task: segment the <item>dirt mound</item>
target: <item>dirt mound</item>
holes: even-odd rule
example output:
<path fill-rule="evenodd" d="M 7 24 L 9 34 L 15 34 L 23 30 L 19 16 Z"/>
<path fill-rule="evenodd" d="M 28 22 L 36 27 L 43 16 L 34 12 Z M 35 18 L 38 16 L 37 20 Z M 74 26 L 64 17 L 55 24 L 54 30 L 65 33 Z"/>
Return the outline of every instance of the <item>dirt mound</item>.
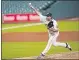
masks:
<path fill-rule="evenodd" d="M 53 54 L 45 56 L 43 59 L 49 60 L 54 59 L 79 59 L 79 52 L 78 51 L 76 52 L 69 52 L 65 53 Z M 18 58 L 14 58 L 17 59 L 36 59 L 37 57 L 38 56 L 34 56 L 32 57 L 28 57 Z"/>
<path fill-rule="evenodd" d="M 47 58 L 54 59 L 79 59 L 79 52 L 70 52 L 66 53 L 63 53 L 52 55 L 47 56 Z"/>

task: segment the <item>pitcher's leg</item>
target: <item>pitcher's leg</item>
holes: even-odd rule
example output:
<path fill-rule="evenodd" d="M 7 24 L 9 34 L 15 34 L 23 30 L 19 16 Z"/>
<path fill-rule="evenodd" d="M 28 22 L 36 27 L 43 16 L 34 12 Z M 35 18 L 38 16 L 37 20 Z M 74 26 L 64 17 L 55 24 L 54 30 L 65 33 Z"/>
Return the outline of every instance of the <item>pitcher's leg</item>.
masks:
<path fill-rule="evenodd" d="M 52 44 L 52 42 L 53 36 L 50 36 L 50 37 L 47 44 L 45 49 L 43 50 L 42 54 L 44 54 L 45 55 L 49 50 Z"/>
<path fill-rule="evenodd" d="M 64 43 L 56 42 L 57 39 L 59 35 L 59 32 L 56 33 L 52 36 L 54 36 L 52 42 L 53 45 L 56 46 L 61 46 L 66 47 L 66 44 Z"/>
<path fill-rule="evenodd" d="M 56 46 L 61 46 L 67 48 L 71 51 L 72 51 L 72 49 L 68 43 L 66 43 L 54 42 L 53 45 Z"/>
<path fill-rule="evenodd" d="M 52 44 L 52 39 L 53 37 L 51 35 L 50 37 L 46 46 L 46 47 L 40 55 L 40 56 L 37 57 L 37 59 L 44 58 L 45 55 L 49 50 Z"/>
<path fill-rule="evenodd" d="M 54 42 L 53 43 L 54 46 L 59 46 L 66 47 L 66 43 Z"/>
<path fill-rule="evenodd" d="M 68 48 L 70 51 L 72 50 L 69 44 L 67 43 L 56 42 L 58 35 L 59 34 L 55 34 L 53 38 L 52 43 L 54 46 L 60 46 Z"/>

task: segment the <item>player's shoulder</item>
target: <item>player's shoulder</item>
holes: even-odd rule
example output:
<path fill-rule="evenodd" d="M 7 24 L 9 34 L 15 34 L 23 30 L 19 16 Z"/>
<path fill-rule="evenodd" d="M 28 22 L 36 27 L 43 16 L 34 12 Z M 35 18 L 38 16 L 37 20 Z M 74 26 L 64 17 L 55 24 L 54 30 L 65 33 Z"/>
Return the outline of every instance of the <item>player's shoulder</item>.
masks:
<path fill-rule="evenodd" d="M 57 24 L 57 22 L 54 18 L 53 20 L 52 18 L 53 24 Z"/>
<path fill-rule="evenodd" d="M 54 19 L 52 19 L 53 22 L 58 22 Z"/>

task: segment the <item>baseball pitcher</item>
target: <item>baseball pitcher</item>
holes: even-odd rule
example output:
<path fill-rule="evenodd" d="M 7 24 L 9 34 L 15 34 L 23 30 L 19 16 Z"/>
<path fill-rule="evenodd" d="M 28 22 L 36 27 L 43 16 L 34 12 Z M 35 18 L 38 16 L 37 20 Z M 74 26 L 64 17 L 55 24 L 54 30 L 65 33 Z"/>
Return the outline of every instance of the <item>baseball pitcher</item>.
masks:
<path fill-rule="evenodd" d="M 40 21 L 45 24 L 48 30 L 49 37 L 48 42 L 45 48 L 40 55 L 39 57 L 38 55 L 38 59 L 43 58 L 45 55 L 49 50 L 52 45 L 56 46 L 60 46 L 68 48 L 70 51 L 72 50 L 69 44 L 67 43 L 61 43 L 56 41 L 59 34 L 58 25 L 56 21 L 56 19 L 55 21 L 52 17 L 52 14 L 51 13 L 47 13 L 44 17 L 42 14 L 43 13 L 41 13 L 36 9 L 33 7 L 31 3 L 29 3 L 29 5 L 40 17 Z"/>

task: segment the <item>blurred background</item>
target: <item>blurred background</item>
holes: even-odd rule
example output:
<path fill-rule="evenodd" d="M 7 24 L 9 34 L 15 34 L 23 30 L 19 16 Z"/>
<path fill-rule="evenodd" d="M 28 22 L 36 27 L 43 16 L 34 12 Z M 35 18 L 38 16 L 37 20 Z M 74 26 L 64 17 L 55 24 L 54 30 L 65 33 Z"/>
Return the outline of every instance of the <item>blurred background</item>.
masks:
<path fill-rule="evenodd" d="M 31 2 L 33 6 L 35 6 L 35 8 L 39 9 L 44 15 L 46 12 L 51 12 L 53 14 L 53 17 L 54 19 L 69 18 L 69 17 L 79 17 L 79 1 L 56 1 L 57 0 L 47 1 L 47 0 L 46 1 L 32 1 L 30 0 L 30 1 L 29 0 L 23 0 L 21 1 L 21 0 L 16 0 L 16 1 L 15 0 L 2 0 L 2 14 L 11 14 L 11 13 L 14 14 L 14 13 L 20 13 L 23 14 L 23 13 L 32 13 L 33 12 L 33 10 L 29 8 L 28 3 Z M 46 5 L 51 4 L 51 7 L 49 7 L 48 9 L 45 10 L 40 10 L 45 7 Z M 52 2 L 54 2 L 54 4 L 51 4 Z M 54 1 L 56 1 L 55 3 Z"/>
<path fill-rule="evenodd" d="M 40 22 L 39 16 L 30 8 L 28 4 L 31 3 L 32 3 L 33 6 L 40 11 L 44 15 L 49 12 L 51 12 L 53 16 L 54 19 L 56 19 L 59 27 L 60 34 L 58 40 L 59 41 L 64 42 L 68 42 L 71 46 L 73 49 L 72 53 L 73 52 L 79 52 L 79 1 L 65 1 L 61 0 L 61 1 L 52 0 L 48 0 L 44 1 L 46 0 L 41 1 L 43 0 L 36 1 L 38 0 L 31 1 L 33 0 L 1 0 L 2 4 L 1 3 L 2 7 L 1 5 L 2 11 L 1 9 L 2 13 L 2 41 L 1 40 L 2 44 L 2 59 L 9 59 L 9 60 L 14 58 L 18 58 L 34 56 L 40 56 L 38 55 L 42 52 L 46 45 L 48 40 L 48 35 L 46 26 Z M 71 58 L 78 58 L 78 54 L 77 53 L 75 54 L 71 54 L 71 53 L 68 49 L 61 47 L 51 47 L 51 48 L 47 54 L 51 54 L 55 55 L 54 54 L 69 52 L 69 54 L 64 56 L 67 56 Z M 75 57 L 71 56 L 74 55 Z"/>

